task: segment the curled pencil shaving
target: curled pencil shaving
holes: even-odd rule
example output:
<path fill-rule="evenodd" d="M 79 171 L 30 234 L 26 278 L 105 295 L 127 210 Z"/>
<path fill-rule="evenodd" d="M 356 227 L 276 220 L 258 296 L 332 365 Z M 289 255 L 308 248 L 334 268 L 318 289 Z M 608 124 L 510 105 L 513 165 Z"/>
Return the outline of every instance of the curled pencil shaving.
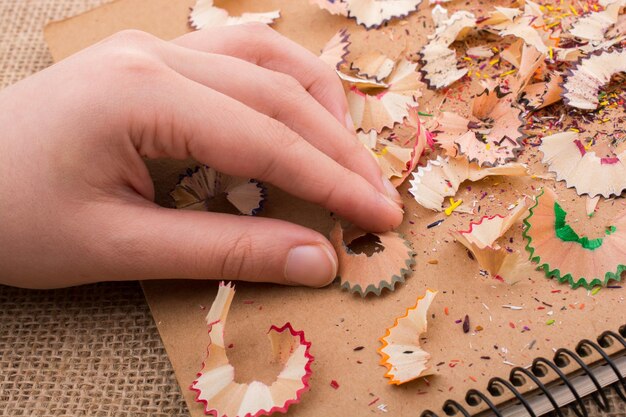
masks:
<path fill-rule="evenodd" d="M 465 158 L 438 157 L 434 160 L 430 160 L 427 165 L 414 172 L 410 182 L 411 186 L 409 191 L 418 203 L 426 208 L 436 211 L 443 211 L 442 207 L 445 197 L 451 197 L 455 195 L 461 183 L 467 180 L 477 181 L 488 176 L 500 175 L 505 176 L 524 176 L 528 175 L 527 167 L 523 164 L 517 163 L 510 163 L 494 167 L 482 168 L 475 163 L 471 163 Z"/>
<path fill-rule="evenodd" d="M 358 56 L 351 63 L 350 68 L 355 72 L 358 77 L 369 79 L 372 79 L 378 82 L 382 82 L 392 73 L 397 61 L 392 59 L 384 53 L 378 50 L 374 50 Z"/>
<path fill-rule="evenodd" d="M 323 10 L 327 11 L 333 15 L 347 16 L 348 12 L 348 6 L 346 2 L 339 0 L 309 0 L 309 3 L 316 5 Z"/>
<path fill-rule="evenodd" d="M 495 7 L 489 18 L 481 22 L 481 26 L 493 30 L 501 36 L 513 36 L 523 40 L 525 44 L 533 47 L 538 51 L 545 54 L 549 51 L 549 47 L 548 43 L 553 46 L 549 33 L 538 30 L 537 28 L 545 27 L 545 23 L 543 19 L 543 14 L 539 5 L 531 1 L 526 1 L 523 10 L 513 8 Z"/>
<path fill-rule="evenodd" d="M 458 68 L 456 53 L 450 46 L 457 40 L 461 40 L 469 34 L 476 26 L 476 19 L 473 14 L 465 11 L 457 11 L 449 18 L 440 22 L 436 29 L 434 34 L 429 36 L 429 41 L 420 51 L 420 61 L 422 65 L 421 72 L 424 80 L 430 89 L 439 89 L 448 86 L 460 79 L 469 71 L 465 68 Z"/>
<path fill-rule="evenodd" d="M 597 108 L 599 104 L 598 94 L 602 86 L 610 82 L 612 76 L 618 73 L 626 71 L 626 49 L 617 48 L 612 50 L 606 51 L 600 50 L 583 57 L 568 73 L 564 78 L 563 87 L 563 98 L 565 103 L 570 106 L 587 110 L 593 110 Z"/>
<path fill-rule="evenodd" d="M 567 283 L 574 288 L 582 286 L 588 289 L 598 286 L 607 286 L 611 280 L 620 281 L 622 272 L 626 270 L 625 260 L 626 256 L 626 210 L 622 210 L 612 221 L 601 237 L 591 238 L 579 235 L 567 221 L 567 214 L 556 200 L 557 196 L 552 190 L 546 189 L 538 198 L 524 222 L 526 226 L 523 234 L 527 242 L 526 248 L 530 255 L 530 259 L 540 267 L 548 277 L 554 277 L 560 282 Z"/>
<path fill-rule="evenodd" d="M 254 22 L 271 24 L 280 17 L 280 10 L 258 13 L 244 13 L 239 16 L 230 16 L 227 10 L 214 6 L 214 0 L 197 0 L 190 13 L 189 18 L 190 25 L 196 29 L 212 27 L 235 25 Z"/>
<path fill-rule="evenodd" d="M 366 29 L 377 28 L 386 22 L 395 19 L 405 17 L 417 9 L 423 0 L 395 0 L 391 1 L 369 0 L 338 0 L 347 4 L 347 16 L 355 19 L 358 24 L 363 25 Z"/>
<path fill-rule="evenodd" d="M 524 136 L 522 132 L 521 109 L 512 105 L 511 100 L 501 96 L 498 89 L 491 89 L 487 87 L 481 94 L 475 97 L 472 103 L 472 111 L 469 118 L 450 112 L 442 112 L 437 119 L 436 140 L 449 156 L 465 156 L 471 162 L 475 162 L 482 166 L 495 166 L 516 160 L 518 154 L 523 148 L 522 140 Z"/>
<path fill-rule="evenodd" d="M 349 47 L 351 43 L 349 39 L 349 34 L 346 29 L 341 29 L 329 40 L 323 48 L 319 57 L 324 62 L 334 69 L 340 79 L 362 89 L 371 88 L 387 88 L 389 85 L 385 83 L 344 73 L 339 68 L 346 62 L 346 58 L 349 53 Z"/>
<path fill-rule="evenodd" d="M 363 297 L 371 293 L 379 296 L 384 288 L 393 291 L 397 282 L 403 283 L 408 275 L 412 272 L 411 267 L 415 264 L 414 257 L 415 253 L 412 248 L 411 243 L 395 232 L 389 232 L 374 234 L 369 234 L 359 229 L 352 227 L 345 230 L 337 221 L 330 235 L 330 240 L 336 250 L 339 262 L 338 275 L 342 289 L 346 289 L 353 293 L 357 293 Z M 349 247 L 361 242 L 370 253 L 362 252 L 357 253 Z"/>
<path fill-rule="evenodd" d="M 303 393 L 308 390 L 313 358 L 309 353 L 310 343 L 305 340 L 303 332 L 294 330 L 289 323 L 281 327 L 272 326 L 268 333 L 275 359 L 285 366 L 274 382 L 270 386 L 256 380 L 250 383 L 236 383 L 234 367 L 229 363 L 225 348 L 224 333 L 226 320 L 235 292 L 233 285 L 221 282 L 215 300 L 206 318 L 210 341 L 207 351 L 207 355 L 202 367 L 191 387 L 196 393 L 196 401 L 204 404 L 205 414 L 221 417 L 256 417 L 277 412 L 286 412 L 290 405 L 299 402 Z"/>
<path fill-rule="evenodd" d="M 357 136 L 366 148 L 370 150 L 381 168 L 383 175 L 391 181 L 393 185 L 397 187 L 403 183 L 417 165 L 418 161 L 424 150 L 428 142 L 428 133 L 420 120 L 416 109 L 411 109 L 405 125 L 409 129 L 414 131 L 410 141 L 405 144 L 401 144 L 392 139 L 392 135 L 382 135 L 373 130 L 368 133 L 358 132 Z"/>
<path fill-rule="evenodd" d="M 381 356 L 380 364 L 388 368 L 385 377 L 389 378 L 389 384 L 399 385 L 434 373 L 433 367 L 428 364 L 431 355 L 420 347 L 420 336 L 427 331 L 427 310 L 438 291 L 428 289 L 425 294 L 417 299 L 415 306 L 407 309 L 405 314 L 395 320 L 394 325 L 386 330 L 386 334 L 378 340 L 383 344 L 377 351 Z"/>
<path fill-rule="evenodd" d="M 606 198 L 615 195 L 620 195 L 626 188 L 626 147 L 623 143 L 615 149 L 612 157 L 599 157 L 596 152 L 587 150 L 581 140 L 578 132 L 563 132 L 544 137 L 539 148 L 543 154 L 543 162 L 548 165 L 548 169 L 556 174 L 557 180 L 565 182 L 567 187 L 574 187 L 579 195 L 588 194 L 591 198 L 600 195 Z"/>
<path fill-rule="evenodd" d="M 609 0 L 605 1 L 604 10 L 598 11 L 592 11 L 579 17 L 573 22 L 566 32 L 566 34 L 585 40 L 596 41 L 602 41 L 606 39 L 606 31 L 618 22 L 619 12 L 622 7 L 626 5 L 626 1 L 622 0 Z"/>
<path fill-rule="evenodd" d="M 261 211 L 266 197 L 266 190 L 263 184 L 255 180 L 229 176 L 206 166 L 199 166 L 194 170 L 188 169 L 186 175 L 182 176 L 179 182 L 170 194 L 178 209 L 203 210 L 209 210 L 211 201 L 223 194 L 229 203 L 233 205 L 241 214 L 254 215 Z"/>
<path fill-rule="evenodd" d="M 532 199 L 523 196 L 517 203 L 514 209 L 505 216 L 498 215 L 482 217 L 478 222 L 471 222 L 467 230 L 455 230 L 450 232 L 455 239 L 470 251 L 482 269 L 488 271 L 491 276 L 501 279 L 507 283 L 512 284 L 530 276 L 534 270 L 534 266 L 517 252 L 510 252 L 496 243 L 511 227 L 527 215 L 529 208 L 532 204 Z"/>
<path fill-rule="evenodd" d="M 396 124 L 401 123 L 408 117 L 410 108 L 417 107 L 417 100 L 421 95 L 420 86 L 421 84 L 415 71 L 416 64 L 402 58 L 385 81 L 389 88 L 361 88 L 357 85 L 352 85 L 347 92 L 349 111 L 357 129 L 367 132 L 374 130 L 380 133 L 384 127 L 392 127 Z"/>
<path fill-rule="evenodd" d="M 319 57 L 320 59 L 332 67 L 333 69 L 338 70 L 340 66 L 346 62 L 346 58 L 349 53 L 349 47 L 351 43 L 349 39 L 349 34 L 346 29 L 341 29 L 327 42 L 323 48 Z"/>

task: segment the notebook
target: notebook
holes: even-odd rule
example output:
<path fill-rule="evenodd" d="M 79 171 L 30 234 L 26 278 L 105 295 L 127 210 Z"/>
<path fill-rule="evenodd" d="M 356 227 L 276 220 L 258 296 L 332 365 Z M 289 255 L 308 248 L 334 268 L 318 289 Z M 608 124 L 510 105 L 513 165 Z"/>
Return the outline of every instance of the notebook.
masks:
<path fill-rule="evenodd" d="M 278 371 L 270 362 L 270 347 L 265 334 L 271 325 L 288 322 L 305 332 L 315 358 L 310 390 L 287 414 L 302 417 L 372 415 L 415 416 L 428 410 L 443 415 L 457 404 L 472 414 L 489 411 L 488 401 L 476 402 L 476 393 L 466 401 L 468 389 L 484 393 L 492 377 L 507 381 L 513 368 L 530 366 L 536 357 L 551 359 L 555 349 L 575 349 L 581 339 L 595 340 L 605 331 L 617 332 L 626 322 L 623 288 L 604 288 L 596 294 L 557 283 L 539 273 L 513 287 L 481 275 L 477 263 L 468 257 L 466 250 L 449 236 L 449 230 L 463 227 L 480 217 L 456 213 L 449 217 L 422 208 L 407 194 L 407 183 L 400 188 L 406 204 L 405 220 L 399 230 L 411 240 L 417 253 L 415 272 L 393 292 L 364 299 L 341 290 L 337 284 L 319 290 L 239 283 L 226 328 L 226 343 L 233 344 L 228 353 L 239 381 L 271 381 Z M 204 317 L 217 291 L 217 281 L 173 281 L 143 282 L 144 291 L 193 417 L 204 415 L 201 404 L 194 402 L 194 393 L 188 389 L 200 368 L 209 341 Z M 133 28 L 147 31 L 167 40 L 190 31 L 186 19 L 193 0 L 118 0 L 81 15 L 48 25 L 43 33 L 56 61 L 121 29 Z M 282 16 L 275 29 L 316 53 L 339 28 L 348 27 L 353 34 L 353 51 L 389 46 L 402 30 L 414 28 L 412 39 L 401 47 L 415 52 L 432 31 L 429 5 L 425 3 L 401 25 L 391 25 L 378 31 L 365 31 L 350 20 L 328 14 L 309 4 L 307 0 L 241 0 L 215 2 L 233 12 L 281 9 Z M 431 354 L 436 374 L 401 386 L 389 385 L 377 351 L 378 340 L 393 323 L 428 287 L 439 291 L 429 310 L 428 332 L 421 338 L 422 347 Z M 625 208 L 623 200 L 601 201 L 598 214 L 588 221 L 584 213 L 584 201 L 558 183 L 530 178 L 510 179 L 495 176 L 476 183 L 464 184 L 458 195 L 469 200 L 484 192 L 486 197 L 480 201 L 481 215 L 506 214 L 508 206 L 524 194 L 534 196 L 540 186 L 556 189 L 561 202 L 582 232 L 597 233 L 615 213 Z M 333 222 L 328 212 L 270 187 L 263 215 L 288 220 L 328 233 Z M 153 161 L 148 164 L 155 181 L 157 201 L 164 206 L 173 206 L 168 194 L 185 168 L 196 164 L 192 161 Z M 514 393 L 504 387 L 500 396 L 485 396 L 495 406 L 510 407 L 511 416 L 526 415 Z M 442 102 L 441 94 L 427 91 L 420 100 L 420 110 L 429 114 Z M 518 394 L 530 396 L 539 385 L 526 375 L 523 384 L 514 387 Z M 521 225 L 517 225 L 507 234 L 514 249 L 522 248 Z M 559 370 L 564 375 L 571 375 L 582 367 L 573 359 Z M 543 169 L 535 154 L 522 157 L 537 174 Z M 546 385 L 561 378 L 551 369 L 538 381 Z M 479 13 L 486 6 L 472 1 L 451 7 L 466 7 Z M 624 347 L 616 341 L 601 351 L 614 356 Z M 606 361 L 601 354 L 593 350 L 583 363 Z M 471 329 L 465 334 L 459 321 L 468 315 Z M 559 405 L 571 394 L 554 392 Z M 623 374 L 623 358 L 614 360 Z M 444 222 L 433 228 L 426 227 L 441 218 Z M 532 407 L 543 410 L 547 405 L 532 403 Z M 590 385 L 579 388 L 581 396 Z"/>

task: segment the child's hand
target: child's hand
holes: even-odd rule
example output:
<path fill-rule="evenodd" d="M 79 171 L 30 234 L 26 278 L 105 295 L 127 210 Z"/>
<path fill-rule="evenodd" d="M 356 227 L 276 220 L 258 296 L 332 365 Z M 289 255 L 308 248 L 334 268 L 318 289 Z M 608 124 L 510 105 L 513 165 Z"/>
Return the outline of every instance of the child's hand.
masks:
<path fill-rule="evenodd" d="M 194 32 L 169 43 L 140 32 L 122 32 L 1 92 L 0 105 L 0 282 L 16 286 L 49 288 L 107 280 L 166 278 L 223 278 L 320 286 L 328 283 L 336 273 L 336 256 L 329 242 L 317 232 L 279 220 L 167 209 L 153 204 L 154 187 L 142 158 L 193 158 L 220 171 L 271 183 L 294 195 L 322 205 L 366 229 L 380 232 L 398 226 L 402 217 L 397 191 L 383 179 L 376 163 L 354 136 L 342 87 L 334 72 L 309 52 L 263 25 L 247 25 Z"/>

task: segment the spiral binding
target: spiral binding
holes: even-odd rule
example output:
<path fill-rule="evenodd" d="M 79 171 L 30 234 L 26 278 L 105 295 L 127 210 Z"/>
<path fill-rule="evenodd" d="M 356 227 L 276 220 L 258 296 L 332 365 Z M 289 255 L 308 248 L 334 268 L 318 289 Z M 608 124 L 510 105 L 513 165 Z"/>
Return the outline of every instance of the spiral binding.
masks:
<path fill-rule="evenodd" d="M 589 356 L 594 352 L 599 354 L 617 376 L 617 382 L 611 385 L 622 400 L 626 401 L 626 381 L 612 358 L 604 350 L 616 343 L 626 350 L 626 324 L 616 332 L 608 330 L 602 333 L 597 339 L 597 343 L 588 339 L 581 340 L 576 347 L 574 352 L 564 348 L 558 349 L 555 353 L 552 361 L 542 357 L 534 359 L 530 368 L 516 367 L 511 370 L 508 380 L 498 377 L 491 378 L 487 386 L 487 390 L 492 397 L 499 397 L 506 391 L 510 391 L 531 417 L 538 417 L 525 397 L 517 388 L 524 385 L 526 378 L 533 382 L 545 396 L 553 407 L 557 416 L 564 417 L 557 402 L 548 388 L 540 379 L 545 377 L 551 369 L 569 390 L 576 400 L 567 406 L 579 417 L 588 417 L 588 410 L 583 401 L 580 394 L 562 370 L 573 360 L 593 383 L 597 390 L 590 396 L 602 411 L 609 411 L 610 407 L 606 394 L 592 371 L 582 358 Z M 465 403 L 470 407 L 475 407 L 483 403 L 487 405 L 489 410 L 497 417 L 503 417 L 502 410 L 484 393 L 475 389 L 471 389 L 466 392 Z M 442 409 L 446 416 L 456 416 L 471 417 L 472 413 L 463 405 L 456 401 L 450 399 L 445 402 Z M 425 410 L 420 417 L 440 417 L 436 413 L 430 410 Z"/>

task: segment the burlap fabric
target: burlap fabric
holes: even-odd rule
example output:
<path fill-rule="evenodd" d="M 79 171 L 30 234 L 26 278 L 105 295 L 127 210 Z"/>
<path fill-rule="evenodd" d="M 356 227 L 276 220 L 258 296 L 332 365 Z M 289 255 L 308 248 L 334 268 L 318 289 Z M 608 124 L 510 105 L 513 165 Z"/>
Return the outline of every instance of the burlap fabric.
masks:
<path fill-rule="evenodd" d="M 171 366 L 140 288 L 137 283 L 107 283 L 53 291 L 30 291 L 0 286 L 0 416 L 175 416 L 188 414 Z M 47 21 L 65 18 L 101 4 L 107 0 L 0 0 L 0 86 L 5 87 L 52 64 L 44 42 L 41 29 Z M 590 416 L 626 416 L 626 406 L 613 394 L 609 395 L 614 411 L 602 414 L 592 405 Z"/>
<path fill-rule="evenodd" d="M 109 283 L 52 291 L 30 291 L 0 286 L 0 416 L 103 416 L 135 417 L 152 416 L 184 416 L 188 414 L 171 366 L 138 283 Z"/>

